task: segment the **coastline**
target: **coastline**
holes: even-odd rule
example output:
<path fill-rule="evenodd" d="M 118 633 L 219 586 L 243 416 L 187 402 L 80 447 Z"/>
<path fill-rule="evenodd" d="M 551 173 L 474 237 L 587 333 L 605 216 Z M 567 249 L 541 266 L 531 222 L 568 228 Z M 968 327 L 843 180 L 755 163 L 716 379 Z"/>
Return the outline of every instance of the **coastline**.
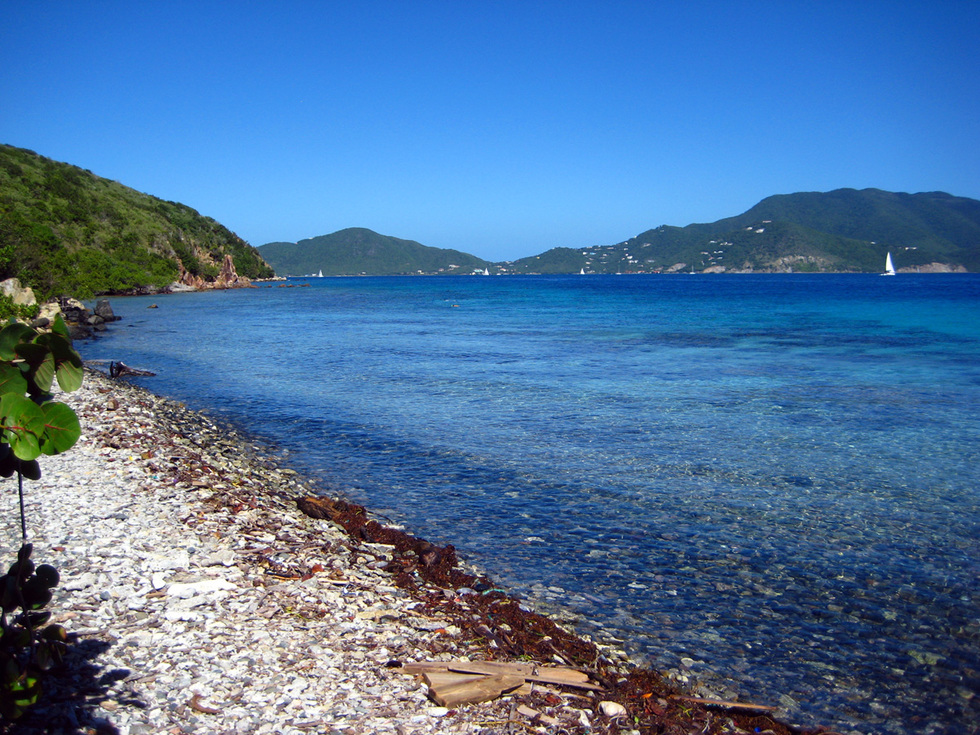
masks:
<path fill-rule="evenodd" d="M 603 651 L 519 604 L 486 580 L 457 567 L 454 554 L 370 520 L 363 508 L 328 501 L 327 511 L 338 523 L 301 513 L 296 501 L 319 493 L 291 469 L 280 467 L 249 440 L 168 399 L 87 369 L 82 390 L 58 397 L 76 409 L 83 426 L 82 440 L 66 454 L 42 459 L 42 480 L 25 484 L 29 533 L 37 561 L 55 564 L 63 578 L 50 607 L 72 637 L 66 672 L 51 677 L 46 696 L 11 732 L 89 732 L 130 734 L 160 732 L 489 733 L 523 729 L 572 732 L 795 732 L 770 717 L 671 699 L 684 692 L 655 672 L 637 670 L 617 651 Z M 553 688 L 448 710 L 427 699 L 427 685 L 402 671 L 404 664 L 443 660 L 513 660 L 518 657 L 586 669 L 604 689 L 596 694 Z M 4 514 L 3 550 L 9 559 L 20 542 L 15 513 Z M 627 714 L 611 717 L 601 711 L 600 700 L 621 702 Z M 517 703 L 541 714 L 537 718 L 517 713 Z"/>

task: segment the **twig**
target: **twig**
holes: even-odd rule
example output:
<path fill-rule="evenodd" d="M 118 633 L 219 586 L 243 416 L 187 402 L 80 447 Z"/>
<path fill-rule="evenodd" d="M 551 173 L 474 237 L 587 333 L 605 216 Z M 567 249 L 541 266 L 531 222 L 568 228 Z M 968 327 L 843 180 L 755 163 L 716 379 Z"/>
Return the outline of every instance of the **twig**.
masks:
<path fill-rule="evenodd" d="M 201 696 L 195 692 L 187 704 L 196 711 L 207 714 L 218 715 L 216 714 L 221 714 L 221 710 L 203 705 L 200 702 Z"/>
<path fill-rule="evenodd" d="M 27 542 L 26 518 L 23 485 L 23 475 L 19 468 L 18 470 L 18 486 L 20 507 L 20 511 L 22 534 L 22 542 L 26 544 Z"/>

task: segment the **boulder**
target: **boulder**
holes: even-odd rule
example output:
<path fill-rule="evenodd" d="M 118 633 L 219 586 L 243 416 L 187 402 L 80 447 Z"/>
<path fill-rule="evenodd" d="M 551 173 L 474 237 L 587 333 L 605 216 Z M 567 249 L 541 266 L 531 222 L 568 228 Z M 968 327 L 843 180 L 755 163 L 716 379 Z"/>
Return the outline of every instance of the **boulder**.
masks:
<path fill-rule="evenodd" d="M 60 304 L 57 300 L 43 303 L 39 309 L 38 319 L 47 319 L 49 323 L 54 322 L 58 315 L 62 315 Z"/>
<path fill-rule="evenodd" d="M 105 322 L 111 322 L 119 320 L 120 317 L 115 316 L 109 301 L 108 299 L 100 299 L 97 303 L 94 310 L 94 314 L 99 317 Z"/>
<path fill-rule="evenodd" d="M 15 305 L 22 305 L 29 306 L 37 303 L 33 290 L 29 287 L 23 286 L 18 278 L 10 278 L 0 282 L 0 293 L 10 298 Z"/>
<path fill-rule="evenodd" d="M 67 296 L 63 296 L 58 299 L 60 311 L 67 325 L 72 339 L 86 339 L 92 336 L 93 329 L 89 322 L 91 314 L 79 300 Z"/>

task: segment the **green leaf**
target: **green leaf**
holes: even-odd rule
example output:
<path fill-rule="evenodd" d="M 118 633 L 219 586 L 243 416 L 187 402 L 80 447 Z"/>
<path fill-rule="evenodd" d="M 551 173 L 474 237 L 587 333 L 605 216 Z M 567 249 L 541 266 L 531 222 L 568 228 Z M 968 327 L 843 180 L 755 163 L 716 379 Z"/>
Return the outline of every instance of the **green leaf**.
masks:
<path fill-rule="evenodd" d="M 55 373 L 55 359 L 47 345 L 32 343 L 21 343 L 16 346 L 15 351 L 30 367 L 28 377 L 43 393 L 48 393 L 53 385 Z"/>
<path fill-rule="evenodd" d="M 10 361 L 16 358 L 15 349 L 19 343 L 32 339 L 38 333 L 34 329 L 24 324 L 12 322 L 0 330 L 0 360 Z"/>
<path fill-rule="evenodd" d="M 11 393 L 24 394 L 27 390 L 27 382 L 21 371 L 17 366 L 7 362 L 0 362 L 0 393 Z"/>
<path fill-rule="evenodd" d="M 0 443 L 0 477 L 9 478 L 21 467 L 20 461 L 14 455 L 10 449 L 9 445 L 5 443 Z"/>
<path fill-rule="evenodd" d="M 51 326 L 53 332 L 62 336 L 70 342 L 71 339 L 69 330 L 60 312 L 55 316 L 55 320 Z"/>
<path fill-rule="evenodd" d="M 34 481 L 41 480 L 41 471 L 39 463 L 35 460 L 25 461 L 17 460 L 19 465 L 18 469 L 24 478 Z"/>
<path fill-rule="evenodd" d="M 22 460 L 34 460 L 40 455 L 40 439 L 45 433 L 45 415 L 40 406 L 24 396 L 15 394 L 6 394 L 0 400 L 0 420 L 3 424 L 3 441 L 9 444 L 15 456 Z"/>
<path fill-rule="evenodd" d="M 50 455 L 58 454 L 71 448 L 77 441 L 81 434 L 80 423 L 76 414 L 70 407 L 63 403 L 57 402 L 50 402 L 44 404 L 40 407 L 44 417 L 44 432 L 40 446 L 40 450 L 43 454 Z"/>
<path fill-rule="evenodd" d="M 49 349 L 54 360 L 56 374 L 59 386 L 67 393 L 76 390 L 81 386 L 83 374 L 81 357 L 73 348 L 69 339 L 59 334 L 47 333 L 37 337 L 34 342 Z"/>
<path fill-rule="evenodd" d="M 46 627 L 40 634 L 43 639 L 51 641 L 63 642 L 67 641 L 67 630 L 62 626 L 57 624 L 53 624 Z"/>

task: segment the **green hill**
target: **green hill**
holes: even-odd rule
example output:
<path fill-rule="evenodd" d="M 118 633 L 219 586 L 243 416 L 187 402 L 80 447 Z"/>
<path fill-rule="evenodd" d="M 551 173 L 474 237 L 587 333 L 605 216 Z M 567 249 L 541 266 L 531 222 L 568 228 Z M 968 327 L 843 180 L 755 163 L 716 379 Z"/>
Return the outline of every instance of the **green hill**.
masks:
<path fill-rule="evenodd" d="M 577 249 L 555 248 L 538 255 L 495 264 L 457 250 L 435 248 L 356 227 L 294 243 L 272 242 L 255 249 L 217 222 L 182 204 L 161 200 L 72 165 L 56 162 L 30 151 L 0 144 L 0 280 L 16 276 L 43 299 L 67 293 L 83 299 L 98 294 L 164 289 L 178 279 L 192 284 L 228 283 L 231 265 L 235 275 L 251 279 L 280 275 L 367 275 L 504 273 L 753 272 L 817 271 L 836 272 L 880 272 L 887 252 L 891 252 L 898 270 L 980 270 L 980 201 L 937 192 L 906 194 L 872 189 L 798 193 L 768 197 L 744 213 L 711 223 L 656 227 L 621 243 Z"/>
<path fill-rule="evenodd" d="M 27 150 L 0 144 L 0 280 L 16 276 L 42 299 L 67 293 L 81 299 L 97 294 L 162 289 L 187 273 L 185 281 L 208 282 L 218 278 L 226 255 L 230 255 L 237 275 L 256 279 L 274 274 L 252 246 L 218 223 L 185 205 L 162 200 L 139 192 L 75 166 L 50 160 Z"/>
<path fill-rule="evenodd" d="M 710 223 L 675 227 L 663 225 L 619 244 L 579 249 L 558 248 L 505 265 L 510 273 L 632 272 L 711 271 L 764 272 L 808 271 L 845 272 L 879 272 L 887 252 L 891 251 L 899 270 L 980 270 L 980 201 L 953 196 L 940 192 L 909 194 L 870 190 L 841 189 L 825 193 L 801 193 L 768 197 L 743 214 Z"/>
<path fill-rule="evenodd" d="M 269 243 L 259 247 L 260 254 L 275 270 L 278 275 L 295 276 L 322 273 L 326 276 L 346 275 L 468 274 L 488 266 L 487 262 L 474 256 L 455 250 L 429 247 L 416 242 L 382 235 L 364 228 L 349 228 L 330 234 L 303 240 L 296 243 L 280 242 Z"/>

